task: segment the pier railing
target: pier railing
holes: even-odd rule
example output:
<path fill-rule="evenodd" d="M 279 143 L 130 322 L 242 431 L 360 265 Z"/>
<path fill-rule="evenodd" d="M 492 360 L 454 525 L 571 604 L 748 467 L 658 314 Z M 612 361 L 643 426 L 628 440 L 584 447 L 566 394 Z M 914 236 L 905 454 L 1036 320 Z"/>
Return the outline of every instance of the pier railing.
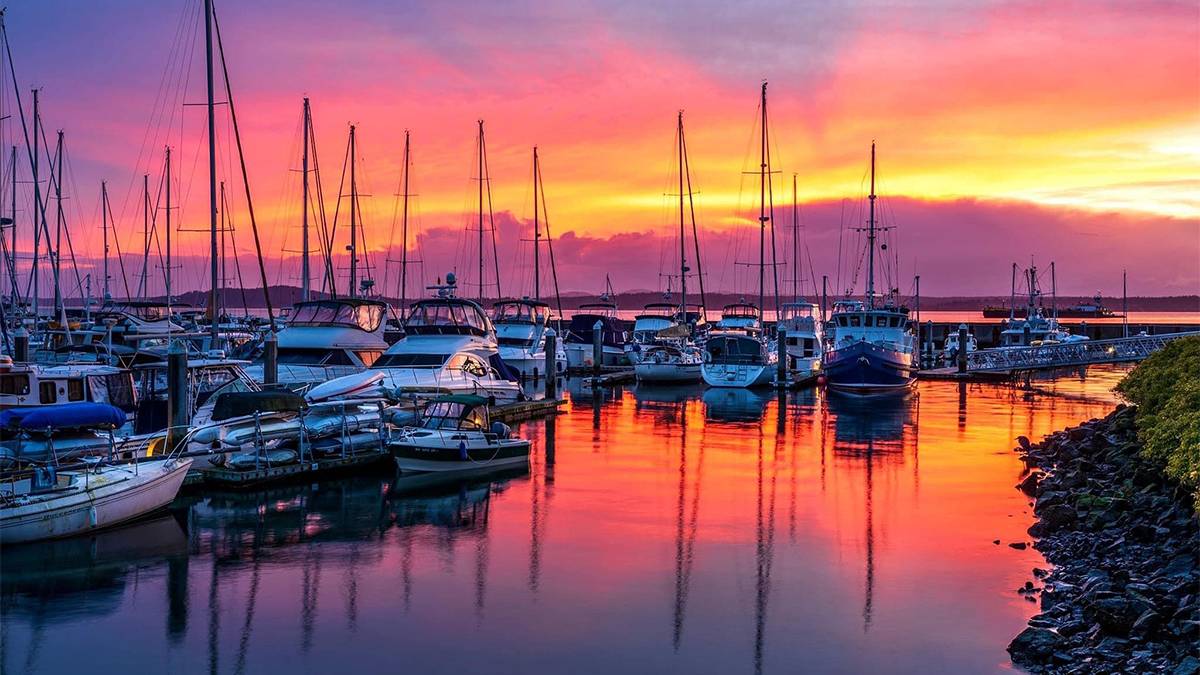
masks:
<path fill-rule="evenodd" d="M 1140 361 L 1173 340 L 1185 337 L 1200 336 L 1200 330 L 1156 335 L 1141 335 L 1125 338 L 1052 344 L 1029 347 L 980 350 L 967 354 L 967 372 L 1010 371 L 1033 370 Z"/>

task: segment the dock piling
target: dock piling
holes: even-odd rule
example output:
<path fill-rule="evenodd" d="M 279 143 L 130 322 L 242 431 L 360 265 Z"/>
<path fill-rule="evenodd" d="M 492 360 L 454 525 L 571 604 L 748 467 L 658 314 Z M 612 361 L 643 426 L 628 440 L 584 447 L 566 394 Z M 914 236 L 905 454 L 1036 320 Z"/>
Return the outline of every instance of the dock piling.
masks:
<path fill-rule="evenodd" d="M 545 398 L 552 400 L 557 397 L 556 387 L 557 385 L 557 362 L 556 358 L 557 350 L 557 335 L 553 328 L 549 328 L 545 333 Z"/>
<path fill-rule="evenodd" d="M 166 448 L 167 453 L 174 452 L 187 434 L 189 421 L 187 354 L 182 342 L 174 339 L 170 344 L 167 356 L 167 388 L 168 410 Z"/>
<path fill-rule="evenodd" d="M 787 386 L 787 359 L 786 336 L 786 330 L 781 328 L 777 332 L 777 351 L 778 355 L 776 367 L 776 386 L 781 388 Z"/>
<path fill-rule="evenodd" d="M 263 367 L 263 383 L 267 385 L 272 385 L 278 383 L 278 341 L 275 331 L 271 330 L 266 337 L 264 341 Z"/>
<path fill-rule="evenodd" d="M 15 362 L 29 362 L 29 334 L 23 325 L 17 327 L 13 334 L 14 358 Z"/>
<path fill-rule="evenodd" d="M 593 326 L 593 350 L 592 375 L 594 379 L 600 376 L 603 358 L 603 347 L 602 343 L 603 335 L 603 323 L 598 319 Z"/>
<path fill-rule="evenodd" d="M 968 362 L 967 356 L 968 336 L 968 326 L 964 323 L 958 327 L 958 348 L 956 352 L 956 357 L 958 372 L 966 374 Z"/>

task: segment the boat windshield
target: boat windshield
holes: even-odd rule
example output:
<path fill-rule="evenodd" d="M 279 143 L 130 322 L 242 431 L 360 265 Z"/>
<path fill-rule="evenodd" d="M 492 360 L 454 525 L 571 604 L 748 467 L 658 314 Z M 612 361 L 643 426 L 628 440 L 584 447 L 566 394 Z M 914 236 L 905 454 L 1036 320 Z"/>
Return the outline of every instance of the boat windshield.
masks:
<path fill-rule="evenodd" d="M 546 323 L 549 317 L 549 308 L 541 305 L 534 305 L 522 302 L 496 304 L 493 317 L 494 323 Z"/>
<path fill-rule="evenodd" d="M 421 427 L 428 429 L 485 431 L 487 424 L 486 417 L 480 407 L 476 406 L 469 407 L 462 403 L 449 401 L 431 403 L 425 411 Z"/>
<path fill-rule="evenodd" d="M 376 369 L 383 368 L 434 368 L 441 367 L 449 357 L 449 354 L 403 353 L 389 354 L 385 353 L 373 362 L 371 367 Z"/>
<path fill-rule="evenodd" d="M 718 335 L 710 337 L 706 343 L 705 348 L 713 362 L 754 364 L 763 362 L 763 346 L 761 342 L 749 337 L 734 335 Z"/>
<path fill-rule="evenodd" d="M 314 301 L 297 305 L 289 321 L 289 326 L 345 326 L 357 328 L 371 333 L 378 329 L 383 319 L 383 306 L 376 304 L 355 304 L 332 301 Z"/>
<path fill-rule="evenodd" d="M 406 327 L 410 329 L 425 327 L 461 327 L 484 331 L 488 328 L 486 318 L 478 307 L 464 302 L 434 302 L 420 302 L 413 307 L 406 323 Z"/>

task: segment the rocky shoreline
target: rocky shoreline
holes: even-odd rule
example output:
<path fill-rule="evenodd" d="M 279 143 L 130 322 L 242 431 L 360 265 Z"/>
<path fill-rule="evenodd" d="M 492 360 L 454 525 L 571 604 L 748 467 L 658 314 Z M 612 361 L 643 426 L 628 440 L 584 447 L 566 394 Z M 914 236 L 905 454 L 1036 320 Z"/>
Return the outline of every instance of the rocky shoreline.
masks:
<path fill-rule="evenodd" d="M 1108 416 L 1050 435 L 1038 444 L 1020 437 L 1017 442 L 1029 471 L 1017 487 L 1031 497 L 1038 521 L 1028 529 L 1038 549 L 1054 567 L 1052 571 L 1033 570 L 1035 579 L 1017 591 L 1040 602 L 1041 610 L 1007 648 L 1015 664 L 1034 673 L 1166 673 L 1186 675 L 1200 674 L 1200 536 L 1191 497 L 1139 455 L 1134 408 L 1121 405 Z"/>

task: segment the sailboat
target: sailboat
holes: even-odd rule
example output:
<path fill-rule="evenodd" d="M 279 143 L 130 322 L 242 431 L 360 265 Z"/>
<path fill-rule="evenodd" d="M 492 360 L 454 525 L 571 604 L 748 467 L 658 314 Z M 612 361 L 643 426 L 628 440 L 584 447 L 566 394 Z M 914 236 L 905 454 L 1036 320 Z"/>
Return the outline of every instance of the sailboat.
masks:
<path fill-rule="evenodd" d="M 544 195 L 540 161 L 536 145 L 533 149 L 534 197 L 533 278 L 533 297 L 525 296 L 519 299 L 499 301 L 492 308 L 501 360 L 519 372 L 522 378 L 534 378 L 547 373 L 546 334 L 556 323 L 548 303 L 542 301 L 541 284 L 541 250 L 542 237 L 540 217 L 544 215 Z M 567 364 L 566 354 L 561 342 L 556 344 L 553 369 L 555 373 L 565 372 Z M 547 223 L 546 241 L 551 255 L 551 267 L 553 272 L 553 252 Z M 555 272 L 555 295 L 558 296 L 557 277 Z"/>
<path fill-rule="evenodd" d="M 820 371 L 823 336 L 822 323 L 819 319 L 819 307 L 814 303 L 807 301 L 800 293 L 801 253 L 799 235 L 800 230 L 797 197 L 797 179 L 793 174 L 792 199 L 792 256 L 793 260 L 792 301 L 781 304 L 776 328 L 783 334 L 786 357 L 786 371 L 793 385 L 797 385 L 815 378 Z"/>
<path fill-rule="evenodd" d="M 863 394 L 906 389 L 915 382 L 915 339 L 910 328 L 908 308 L 896 305 L 892 294 L 887 294 L 879 304 L 875 287 L 875 257 L 878 228 L 875 215 L 875 145 L 872 142 L 869 212 L 867 227 L 868 277 L 865 301 L 844 300 L 837 303 L 829 323 L 830 328 L 823 367 L 828 385 L 833 388 Z"/>
<path fill-rule="evenodd" d="M 761 90 L 761 135 L 760 154 L 759 275 L 758 304 L 738 303 L 726 307 L 716 329 L 710 333 L 704 347 L 704 361 L 701 371 L 704 381 L 711 387 L 754 387 L 768 385 L 773 377 L 777 356 L 762 329 L 761 314 L 765 296 L 765 282 L 766 255 L 765 241 L 768 224 L 772 222 L 773 210 L 768 199 L 770 174 L 767 114 L 767 83 L 763 82 Z"/>
<path fill-rule="evenodd" d="M 637 317 L 634 327 L 634 338 L 631 344 L 636 349 L 627 349 L 638 381 L 670 383 L 697 382 L 700 378 L 705 353 L 696 346 L 692 338 L 693 329 L 698 321 L 703 319 L 704 305 L 702 300 L 697 321 L 691 321 L 688 304 L 687 281 L 690 270 L 687 259 L 685 196 L 691 200 L 691 182 L 688 170 L 682 110 L 677 117 L 677 147 L 679 186 L 679 242 L 680 264 L 679 271 L 681 298 L 677 309 L 669 303 L 646 304 L 647 312 Z M 695 232 L 694 208 L 692 223 Z M 699 262 L 697 241 L 697 267 Z"/>

